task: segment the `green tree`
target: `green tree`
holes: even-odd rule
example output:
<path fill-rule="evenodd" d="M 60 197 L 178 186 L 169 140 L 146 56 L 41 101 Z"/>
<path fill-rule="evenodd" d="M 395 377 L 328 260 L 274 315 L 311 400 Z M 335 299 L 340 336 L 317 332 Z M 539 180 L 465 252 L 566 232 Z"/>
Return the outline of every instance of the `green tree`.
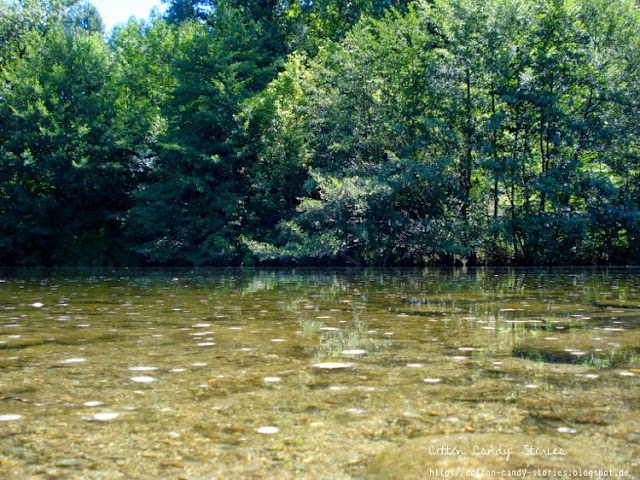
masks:
<path fill-rule="evenodd" d="M 140 54 L 134 49 L 129 50 L 128 67 L 134 67 L 138 72 L 123 69 L 126 55 L 121 48 L 124 32 L 114 48 L 107 44 L 101 32 L 69 27 L 69 19 L 77 18 L 78 10 L 65 11 L 37 37 L 38 45 L 26 49 L 24 55 L 14 63 L 1 94 L 0 117 L 3 125 L 0 141 L 2 156 L 0 187 L 8 200 L 0 209 L 0 220 L 2 224 L 3 264 L 112 264 L 129 261 L 121 228 L 122 216 L 131 206 L 130 192 L 139 181 L 149 161 L 154 132 L 162 122 L 158 117 L 159 89 L 147 71 L 142 75 L 143 63 L 135 64 L 133 56 Z M 132 79 L 136 74 L 148 84 L 137 84 Z M 151 64 L 154 60 L 147 51 L 145 61 Z"/>
<path fill-rule="evenodd" d="M 163 3 L 168 4 L 165 16 L 167 20 L 170 24 L 178 24 L 186 21 L 201 20 L 205 20 L 207 16 L 207 11 L 210 6 L 210 2 L 197 0 L 162 0 Z"/>
<path fill-rule="evenodd" d="M 68 31 L 79 30 L 90 33 L 104 34 L 104 24 L 99 12 L 95 6 L 88 2 L 83 3 L 77 4 L 68 9 L 62 19 L 63 24 Z"/>
<path fill-rule="evenodd" d="M 10 230 L 11 248 L 5 249 L 5 263 L 81 263 L 85 261 L 103 261 L 109 245 L 97 246 L 102 242 L 108 242 L 112 227 L 108 212 L 122 206 L 121 185 L 126 181 L 127 173 L 118 152 L 108 142 L 114 112 L 113 103 L 105 85 L 110 65 L 109 53 L 99 36 L 91 35 L 70 36 L 58 27 L 49 33 L 36 53 L 16 67 L 11 78 L 11 87 L 4 90 L 1 116 L 3 120 L 2 148 L 5 155 L 3 163 L 3 185 L 14 201 L 7 203 L 2 213 L 4 231 Z"/>
<path fill-rule="evenodd" d="M 238 153 L 242 146 L 235 143 L 238 126 L 236 118 L 243 102 L 264 88 L 277 72 L 278 58 L 272 55 L 269 39 L 261 25 L 245 10 L 220 1 L 207 23 L 187 22 L 179 26 L 177 51 L 171 67 L 176 83 L 163 109 L 163 115 L 167 120 L 167 130 L 156 158 L 150 168 L 148 180 L 135 192 L 136 204 L 129 214 L 127 224 L 139 254 L 151 263 L 222 264 L 240 261 L 242 253 L 238 240 L 245 217 L 246 185 L 244 173 L 246 169 Z"/>

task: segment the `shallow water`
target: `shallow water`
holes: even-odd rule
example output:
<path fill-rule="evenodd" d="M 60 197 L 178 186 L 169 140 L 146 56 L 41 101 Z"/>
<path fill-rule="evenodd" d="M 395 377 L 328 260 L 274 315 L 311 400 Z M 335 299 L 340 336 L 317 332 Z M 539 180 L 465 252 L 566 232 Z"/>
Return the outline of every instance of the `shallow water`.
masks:
<path fill-rule="evenodd" d="M 410 440 L 468 433 L 485 442 L 512 433 L 526 439 L 559 439 L 592 459 L 607 458 L 608 467 L 628 470 L 627 478 L 640 478 L 640 269 L 507 270 L 468 270 L 264 271 L 59 271 L 52 273 L 28 271 L 0 273 L 0 477 L 8 479 L 63 479 L 362 478 L 379 453 Z M 454 459 L 464 465 L 468 456 Z"/>

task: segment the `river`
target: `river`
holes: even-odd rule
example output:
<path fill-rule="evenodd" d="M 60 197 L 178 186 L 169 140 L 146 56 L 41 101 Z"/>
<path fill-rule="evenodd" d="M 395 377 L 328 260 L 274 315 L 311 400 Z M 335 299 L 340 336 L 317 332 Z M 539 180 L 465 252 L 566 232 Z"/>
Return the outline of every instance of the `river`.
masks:
<path fill-rule="evenodd" d="M 463 466 L 504 466 L 576 468 L 579 456 L 589 468 L 627 471 L 626 478 L 640 478 L 640 269 L 573 269 L 277 270 L 0 270 L 0 477 L 7 479 L 110 479 L 317 478 L 410 477 L 411 468 L 426 469 L 422 478 L 444 476 L 440 460 Z M 430 443 L 415 468 L 401 455 L 425 440 Z M 520 461 L 515 457 L 520 445 L 536 450 Z M 538 476 L 567 478 L 561 471 Z"/>

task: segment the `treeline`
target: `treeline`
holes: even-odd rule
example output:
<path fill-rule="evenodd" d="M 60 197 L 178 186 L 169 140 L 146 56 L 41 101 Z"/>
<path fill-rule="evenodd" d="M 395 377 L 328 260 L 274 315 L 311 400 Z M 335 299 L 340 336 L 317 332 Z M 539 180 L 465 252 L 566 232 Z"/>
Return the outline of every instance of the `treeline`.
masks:
<path fill-rule="evenodd" d="M 553 264 L 639 263 L 640 257 L 640 15 L 636 0 L 351 0 L 170 0 L 165 14 L 121 25 L 105 36 L 99 14 L 91 4 L 60 0 L 0 1 L 0 265 L 138 265 L 331 264 L 416 265 L 432 263 Z"/>

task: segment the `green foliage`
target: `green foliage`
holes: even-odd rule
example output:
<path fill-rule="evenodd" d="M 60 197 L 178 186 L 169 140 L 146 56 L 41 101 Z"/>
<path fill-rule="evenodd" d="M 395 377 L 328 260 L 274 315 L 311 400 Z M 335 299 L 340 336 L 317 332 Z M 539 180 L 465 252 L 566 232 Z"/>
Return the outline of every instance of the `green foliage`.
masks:
<path fill-rule="evenodd" d="M 396 265 L 466 262 L 529 264 L 592 263 L 636 263 L 640 261 L 640 125 L 637 118 L 640 83 L 640 13 L 634 0 L 417 0 L 292 1 L 170 0 L 166 17 L 123 24 L 105 38 L 100 17 L 90 4 L 63 0 L 0 2 L 0 264 L 152 264 L 219 265 L 261 262 L 334 263 Z"/>
<path fill-rule="evenodd" d="M 179 263 L 203 265 L 213 265 L 239 262 L 241 253 L 238 238 L 244 218 L 245 181 L 241 173 L 246 169 L 236 153 L 235 139 L 237 128 L 236 116 L 243 102 L 264 88 L 275 74 L 278 58 L 273 56 L 261 22 L 257 21 L 246 9 L 234 7 L 231 3 L 219 2 L 207 23 L 185 22 L 178 26 L 176 54 L 170 65 L 175 81 L 170 96 L 163 105 L 162 114 L 167 123 L 166 132 L 161 138 L 157 157 L 153 161 L 148 178 L 134 193 L 136 204 L 127 217 L 127 227 L 138 254 L 150 263 Z"/>
<path fill-rule="evenodd" d="M 0 116 L 3 128 L 0 137 L 0 150 L 2 157 L 0 188 L 9 200 L 0 207 L 1 240 L 4 247 L 1 262 L 7 264 L 109 264 L 117 262 L 116 255 L 125 258 L 118 218 L 129 206 L 128 193 L 136 182 L 140 160 L 123 139 L 123 131 L 118 128 L 120 95 L 127 95 L 112 84 L 113 58 L 110 50 L 100 35 L 81 29 L 68 29 L 65 20 L 70 17 L 61 15 L 62 19 L 43 27 L 35 27 L 23 49 L 24 53 L 4 72 L 6 81 L 1 90 Z"/>
<path fill-rule="evenodd" d="M 208 2 L 204 2 L 197 0 L 162 0 L 162 3 L 168 4 L 166 15 L 167 22 L 171 24 L 178 24 L 183 22 L 197 20 L 206 18 L 206 11 Z"/>
<path fill-rule="evenodd" d="M 90 33 L 96 33 L 100 34 L 104 33 L 104 24 L 100 15 L 96 7 L 88 2 L 75 5 L 67 10 L 65 15 L 62 18 L 63 25 L 67 31 L 82 31 Z"/>
<path fill-rule="evenodd" d="M 239 144 L 243 146 L 239 152 L 242 163 L 246 165 L 248 228 L 252 237 L 272 233 L 279 222 L 294 212 L 304 191 L 304 183 L 308 177 L 305 148 L 306 126 L 303 120 L 305 110 L 308 80 L 306 61 L 306 57 L 302 55 L 294 55 L 288 61 L 283 72 L 263 90 L 246 101 L 238 117 L 241 126 Z"/>

